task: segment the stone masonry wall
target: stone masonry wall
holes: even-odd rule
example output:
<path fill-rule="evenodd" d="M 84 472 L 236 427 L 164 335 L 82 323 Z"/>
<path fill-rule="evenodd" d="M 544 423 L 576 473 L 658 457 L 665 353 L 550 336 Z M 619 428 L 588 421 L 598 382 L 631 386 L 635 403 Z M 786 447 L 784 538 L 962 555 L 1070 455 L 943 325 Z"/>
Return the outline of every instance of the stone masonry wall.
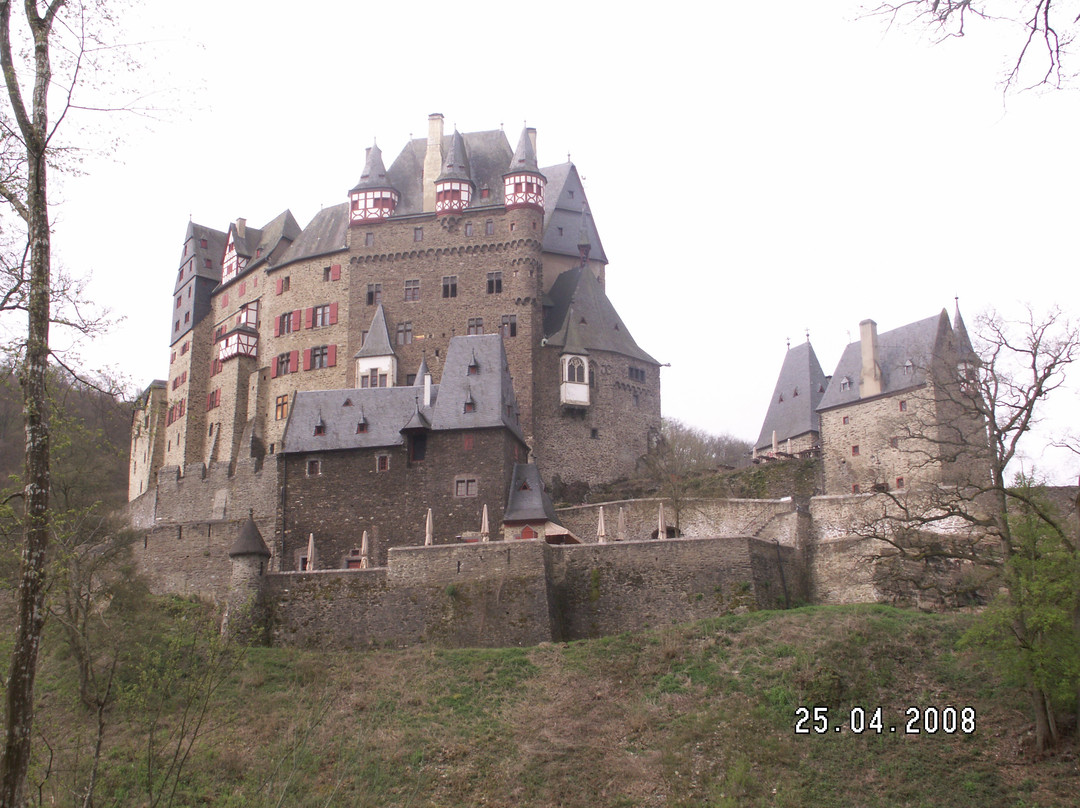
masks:
<path fill-rule="evenodd" d="M 790 498 L 778 499 L 689 499 L 682 501 L 678 514 L 678 525 L 684 537 L 750 536 L 770 540 L 775 539 L 785 546 L 799 547 L 805 537 L 799 533 L 796 503 Z M 654 537 L 658 527 L 659 504 L 664 501 L 665 519 L 669 526 L 676 526 L 676 511 L 671 501 L 654 498 L 610 502 L 560 508 L 556 511 L 562 523 L 584 542 L 595 542 L 600 506 L 604 506 L 606 531 L 609 542 L 616 540 L 619 509 L 625 510 L 627 539 L 638 540 Z"/>

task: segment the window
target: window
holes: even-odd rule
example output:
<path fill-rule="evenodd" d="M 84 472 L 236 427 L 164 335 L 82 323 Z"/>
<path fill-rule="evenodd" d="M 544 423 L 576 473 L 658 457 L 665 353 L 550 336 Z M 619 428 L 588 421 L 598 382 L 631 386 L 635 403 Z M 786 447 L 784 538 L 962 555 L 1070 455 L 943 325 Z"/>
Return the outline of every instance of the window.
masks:
<path fill-rule="evenodd" d="M 367 305 L 380 305 L 382 293 L 381 284 L 375 283 L 377 284 L 368 284 L 367 289 Z"/>
<path fill-rule="evenodd" d="M 631 380 L 643 383 L 646 381 L 646 370 L 634 367 L 628 367 L 628 375 Z"/>
<path fill-rule="evenodd" d="M 467 367 L 467 375 L 472 376 L 479 375 L 480 367 L 475 357 L 475 355 Z"/>
<path fill-rule="evenodd" d="M 182 303 L 182 296 L 178 296 L 176 300 L 176 308 L 178 309 L 181 307 Z"/>
<path fill-rule="evenodd" d="M 842 421 L 843 425 L 849 425 L 850 423 L 850 416 L 843 416 Z"/>
<path fill-rule="evenodd" d="M 326 432 L 326 427 L 324 421 L 320 421 L 314 425 L 313 436 L 325 436 Z"/>
<path fill-rule="evenodd" d="M 204 249 L 208 248 L 208 244 L 207 239 L 203 238 L 205 239 L 200 239 L 200 246 L 203 250 Z"/>
<path fill-rule="evenodd" d="M 415 227 L 414 230 L 414 242 L 423 242 L 423 227 Z"/>
<path fill-rule="evenodd" d="M 487 220 L 485 223 L 485 235 L 489 236 L 494 235 L 494 224 L 493 220 Z M 487 189 L 486 188 L 482 194 L 482 198 L 486 198 Z"/>
<path fill-rule="evenodd" d="M 466 413 L 472 413 L 476 411 L 476 404 L 474 400 L 471 399 L 466 401 L 465 400 L 463 412 Z"/>
<path fill-rule="evenodd" d="M 852 493 L 855 494 L 860 494 L 861 492 L 859 484 L 853 484 L 852 487 Z"/>
<path fill-rule="evenodd" d="M 205 269 L 206 268 L 211 268 L 212 265 L 211 260 L 212 259 L 206 258 L 204 262 Z"/>
<path fill-rule="evenodd" d="M 462 449 L 465 451 L 472 451 L 474 448 L 474 436 L 471 434 L 464 434 L 462 437 Z"/>
<path fill-rule="evenodd" d="M 456 274 L 451 276 L 444 276 L 442 279 L 442 298 L 457 298 L 457 278 Z"/>
<path fill-rule="evenodd" d="M 290 280 L 290 276 L 286 276 L 278 280 L 280 283 L 280 293 L 286 292 L 290 290 L 291 281 Z"/>
<path fill-rule="evenodd" d="M 470 223 L 466 223 L 465 228 L 465 237 L 469 237 L 473 236 L 473 225 L 470 221 Z"/>
<path fill-rule="evenodd" d="M 851 382 L 850 378 L 845 376 L 841 379 L 840 387 L 841 391 L 846 391 L 850 390 L 851 386 Z"/>
<path fill-rule="evenodd" d="M 368 424 L 365 419 L 361 421 L 357 422 L 356 429 L 356 434 L 363 434 L 368 432 Z"/>
<path fill-rule="evenodd" d="M 467 335 L 481 335 L 484 333 L 483 326 L 483 318 L 469 318 L 467 326 Z"/>
<path fill-rule="evenodd" d="M 323 281 L 328 283 L 331 279 L 331 267 L 328 266 L 323 268 Z"/>
<path fill-rule="evenodd" d="M 329 346 L 325 345 L 311 348 L 311 369 L 318 369 L 330 367 L 328 360 L 329 358 Z"/>
<path fill-rule="evenodd" d="M 896 477 L 896 489 L 900 489 L 904 488 L 905 482 L 903 477 Z"/>
<path fill-rule="evenodd" d="M 365 234 L 365 247 L 374 247 L 374 234 L 369 232 Z"/>
<path fill-rule="evenodd" d="M 183 343 L 180 351 L 181 355 L 185 355 L 189 350 L 190 346 L 190 342 Z"/>
<path fill-rule="evenodd" d="M 427 435 L 422 433 L 411 435 L 408 440 L 408 449 L 410 462 L 424 462 L 426 455 Z"/>
<path fill-rule="evenodd" d="M 316 459 L 314 460 L 308 460 L 306 466 L 306 472 L 308 477 L 320 476 L 321 472 L 321 461 Z M 306 559 L 302 559 L 302 561 L 306 561 Z"/>
<path fill-rule="evenodd" d="M 592 428 L 590 432 L 590 438 L 593 439 L 598 439 L 599 437 L 599 430 L 596 428 Z"/>
<path fill-rule="evenodd" d="M 481 199 L 488 199 L 490 196 L 490 189 L 485 187 L 481 189 Z"/>
<path fill-rule="evenodd" d="M 859 445 L 852 445 L 851 450 L 851 456 L 859 456 L 860 453 L 860 449 Z"/>
<path fill-rule="evenodd" d="M 331 324 L 331 308 L 329 304 L 318 305 L 312 308 L 312 327 L 323 327 Z"/>
<path fill-rule="evenodd" d="M 285 352 L 277 356 L 276 363 L 276 371 L 275 376 L 287 375 L 291 370 L 291 352 Z"/>
<path fill-rule="evenodd" d="M 293 329 L 293 312 L 287 312 L 279 316 L 278 321 L 278 335 L 289 334 Z"/>
<path fill-rule="evenodd" d="M 404 301 L 419 301 L 420 297 L 420 279 L 406 279 L 404 282 Z"/>
<path fill-rule="evenodd" d="M 498 294 L 502 292 L 502 272 L 499 271 L 487 273 L 487 294 Z"/>
<path fill-rule="evenodd" d="M 907 412 L 907 404 L 906 400 L 899 400 L 899 412 Z"/>
<path fill-rule="evenodd" d="M 376 459 L 376 468 L 377 472 L 384 472 L 389 470 L 390 462 L 390 456 L 385 454 L 379 454 Z"/>
<path fill-rule="evenodd" d="M 478 493 L 478 481 L 474 478 L 459 478 L 455 480 L 455 497 L 476 497 Z"/>
<path fill-rule="evenodd" d="M 585 383 L 585 365 L 583 359 L 576 357 L 572 357 L 566 363 L 565 368 L 566 382 L 577 383 Z"/>
<path fill-rule="evenodd" d="M 504 339 L 517 336 L 517 322 L 516 315 L 503 315 L 501 319 L 500 330 L 500 334 Z"/>
<path fill-rule="evenodd" d="M 635 392 L 632 395 L 632 402 L 634 407 L 640 407 L 640 401 L 639 394 Z"/>
<path fill-rule="evenodd" d="M 288 417 L 289 395 L 281 395 L 276 398 L 275 407 L 275 416 L 276 420 L 282 420 Z"/>
<path fill-rule="evenodd" d="M 913 373 L 913 364 L 911 360 L 908 360 L 904 366 L 904 376 L 911 376 Z"/>
<path fill-rule="evenodd" d="M 397 345 L 405 345 L 413 343 L 413 327 L 411 321 L 398 323 L 396 336 L 397 340 Z"/>

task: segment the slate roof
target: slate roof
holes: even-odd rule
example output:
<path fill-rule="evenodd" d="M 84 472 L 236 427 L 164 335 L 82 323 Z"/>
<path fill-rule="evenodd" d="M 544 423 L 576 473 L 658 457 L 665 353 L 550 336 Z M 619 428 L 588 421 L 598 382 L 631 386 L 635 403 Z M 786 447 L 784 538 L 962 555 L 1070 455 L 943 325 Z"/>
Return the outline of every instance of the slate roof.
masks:
<path fill-rule="evenodd" d="M 381 302 L 377 307 L 363 345 L 353 358 L 385 356 L 392 356 L 396 355 L 391 343 L 383 307 Z"/>
<path fill-rule="evenodd" d="M 503 522 L 533 521 L 545 520 L 561 525 L 554 508 L 553 502 L 544 487 L 538 468 L 533 464 L 517 463 L 514 467 L 506 509 L 503 516 Z"/>
<path fill-rule="evenodd" d="M 889 395 L 921 385 L 926 381 L 926 373 L 933 359 L 941 356 L 949 347 L 952 331 L 947 312 L 943 309 L 939 314 L 878 335 L 878 356 L 882 377 L 882 395 Z M 849 344 L 844 351 L 818 408 L 819 411 L 860 401 L 861 343 L 857 341 Z M 842 390 L 844 378 L 850 379 L 850 388 Z"/>
<path fill-rule="evenodd" d="M 771 449 L 774 430 L 778 442 L 820 430 L 820 419 L 816 410 L 824 395 L 827 381 L 811 344 L 807 342 L 788 349 L 756 444 L 755 449 Z"/>
<path fill-rule="evenodd" d="M 408 386 L 297 392 L 291 406 L 281 448 L 283 454 L 346 449 L 396 446 L 404 442 L 403 429 L 422 429 L 430 427 L 431 431 L 506 427 L 524 441 L 517 417 L 517 408 L 501 338 L 496 335 L 452 337 L 447 350 L 441 383 L 432 385 L 432 406 L 423 406 L 423 390 L 414 385 Z M 464 402 L 470 396 L 475 403 L 475 412 L 464 413 Z M 468 367 L 475 357 L 479 370 L 476 375 L 468 375 Z M 359 421 L 367 422 L 367 430 L 358 434 L 356 428 Z M 323 434 L 315 436 L 315 426 L 321 423 Z"/>
<path fill-rule="evenodd" d="M 319 211 L 299 235 L 292 242 L 274 267 L 279 268 L 296 261 L 346 250 L 349 221 L 349 203 L 345 202 Z"/>
<path fill-rule="evenodd" d="M 637 345 L 592 271 L 578 267 L 560 273 L 545 300 L 544 329 L 548 345 L 560 348 L 565 352 L 600 350 L 618 353 L 654 365 L 660 364 Z"/>
<path fill-rule="evenodd" d="M 185 245 L 189 242 L 193 244 L 193 255 L 184 256 L 178 269 L 174 295 L 191 279 L 187 274 L 181 279 L 181 271 L 194 258 L 194 274 L 220 283 L 227 233 L 220 231 L 189 221 L 185 235 Z M 204 238 L 207 242 L 207 248 L 199 246 Z M 210 259 L 210 266 L 206 267 L 206 259 Z"/>
<path fill-rule="evenodd" d="M 453 180 L 466 180 L 471 181 L 467 152 L 463 138 L 456 128 L 451 138 L 449 150 L 444 150 L 443 169 L 436 181 Z"/>
<path fill-rule="evenodd" d="M 568 162 L 554 166 L 541 168 L 541 172 L 547 179 L 545 190 L 545 228 L 542 245 L 544 251 L 564 255 L 577 256 L 580 236 L 582 211 L 588 204 L 583 185 L 575 164 Z M 590 210 L 587 222 L 589 242 L 591 246 L 590 258 L 608 262 L 596 226 Z"/>
<path fill-rule="evenodd" d="M 235 557 L 246 555 L 256 555 L 268 558 L 272 555 L 250 513 L 249 518 L 242 526 L 238 538 L 229 551 L 229 557 Z"/>
<path fill-rule="evenodd" d="M 367 189 L 384 189 L 392 187 L 389 182 L 382 157 L 382 152 L 376 144 L 366 149 L 365 165 L 360 178 L 356 185 L 351 189 L 349 193 Z"/>
<path fill-rule="evenodd" d="M 518 143 L 508 167 L 504 173 L 509 174 L 523 171 L 541 173 L 538 166 L 537 158 L 527 126 L 522 131 Z"/>
<path fill-rule="evenodd" d="M 503 204 L 503 175 L 509 168 L 513 154 L 505 135 L 500 129 L 460 134 L 464 143 L 469 175 L 477 189 L 487 188 L 491 191 L 488 200 L 481 200 L 478 192 L 474 197 L 471 208 Z M 400 193 L 401 197 L 395 209 L 395 216 L 423 213 L 423 190 L 422 186 L 423 170 L 427 147 L 427 138 L 414 138 L 403 149 L 387 171 L 387 176 L 392 187 Z M 445 160 L 452 146 L 453 135 L 443 135 L 442 152 Z"/>

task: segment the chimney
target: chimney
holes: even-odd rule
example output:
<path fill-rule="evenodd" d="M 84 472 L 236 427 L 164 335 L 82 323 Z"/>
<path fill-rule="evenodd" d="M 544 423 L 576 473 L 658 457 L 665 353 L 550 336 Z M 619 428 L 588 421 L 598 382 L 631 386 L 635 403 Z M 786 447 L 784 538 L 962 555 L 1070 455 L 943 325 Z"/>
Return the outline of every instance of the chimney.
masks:
<path fill-rule="evenodd" d="M 423 173 L 423 212 L 434 212 L 436 204 L 435 181 L 443 170 L 443 155 L 442 148 L 444 116 L 440 113 L 434 113 L 429 116 L 428 138 Z"/>
<path fill-rule="evenodd" d="M 860 380 L 860 399 L 881 394 L 882 390 L 881 372 L 878 357 L 878 344 L 876 323 L 868 318 L 860 323 L 860 336 L 862 365 Z"/>
<path fill-rule="evenodd" d="M 236 223 L 237 232 L 240 238 L 246 238 L 246 218 L 237 218 Z"/>
<path fill-rule="evenodd" d="M 423 406 L 427 407 L 431 407 L 432 379 L 431 373 L 424 374 L 423 383 Z"/>
<path fill-rule="evenodd" d="M 537 131 L 535 127 L 528 127 L 526 131 L 531 142 L 532 149 L 535 155 L 536 154 L 537 144 Z"/>

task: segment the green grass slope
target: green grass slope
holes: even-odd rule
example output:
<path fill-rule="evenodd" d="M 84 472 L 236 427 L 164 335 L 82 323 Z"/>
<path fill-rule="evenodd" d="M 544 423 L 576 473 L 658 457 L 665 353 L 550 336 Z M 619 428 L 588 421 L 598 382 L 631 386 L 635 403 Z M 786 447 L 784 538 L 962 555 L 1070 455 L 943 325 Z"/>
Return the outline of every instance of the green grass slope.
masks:
<path fill-rule="evenodd" d="M 592 641 L 495 650 L 392 649 L 348 654 L 273 648 L 250 648 L 214 695 L 204 735 L 192 749 L 174 795 L 161 805 L 268 806 L 507 806 L 970 806 L 974 808 L 1075 805 L 1080 789 L 1076 757 L 1068 752 L 1037 761 L 1027 752 L 1029 725 L 1023 702 L 992 670 L 955 649 L 970 616 L 932 615 L 873 606 L 754 613 Z M 96 805 L 149 805 L 140 784 L 146 776 L 146 740 L 137 717 L 120 705 L 110 710 Z M 51 655 L 43 668 L 42 737 L 73 739 L 86 736 L 94 716 L 64 704 L 71 680 L 60 654 Z M 905 734 L 906 707 L 972 707 L 976 715 L 974 732 Z M 823 705 L 842 729 L 821 734 L 795 734 L 796 709 Z M 848 720 L 854 706 L 870 712 L 880 705 L 886 732 L 853 732 Z M 177 703 L 159 730 L 176 729 L 183 717 Z"/>

